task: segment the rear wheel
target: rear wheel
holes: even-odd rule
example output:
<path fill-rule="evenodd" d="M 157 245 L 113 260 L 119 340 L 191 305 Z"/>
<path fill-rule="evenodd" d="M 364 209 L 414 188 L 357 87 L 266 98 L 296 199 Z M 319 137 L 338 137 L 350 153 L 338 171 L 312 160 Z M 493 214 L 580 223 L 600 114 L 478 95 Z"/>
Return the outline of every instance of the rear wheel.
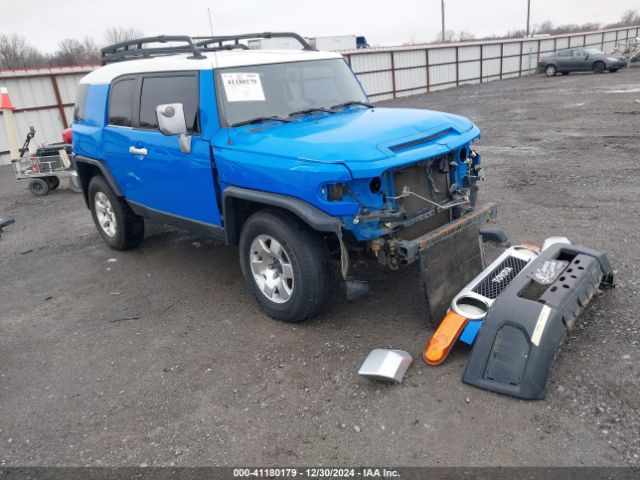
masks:
<path fill-rule="evenodd" d="M 118 250 L 125 250 L 137 246 L 142 240 L 144 236 L 144 219 L 134 213 L 122 198 L 118 198 L 102 176 L 94 176 L 89 183 L 88 198 L 94 222 L 99 233 L 105 242 L 112 248 Z"/>
<path fill-rule="evenodd" d="M 326 244 L 310 229 L 293 216 L 283 212 L 271 210 L 262 210 L 252 215 L 244 224 L 241 232 L 239 250 L 241 266 L 247 287 L 256 298 L 266 313 L 275 319 L 291 323 L 298 323 L 318 314 L 328 304 L 331 288 L 331 273 L 329 253 Z"/>
<path fill-rule="evenodd" d="M 605 70 L 606 66 L 603 61 L 598 61 L 594 63 L 592 68 L 595 73 L 603 73 Z"/>
<path fill-rule="evenodd" d="M 545 68 L 545 72 L 546 76 L 551 77 L 555 76 L 557 72 L 557 67 L 556 69 L 555 65 L 549 65 Z"/>
<path fill-rule="evenodd" d="M 43 196 L 48 194 L 50 188 L 48 182 L 42 178 L 35 178 L 30 181 L 29 185 L 29 189 L 33 196 Z"/>
<path fill-rule="evenodd" d="M 48 184 L 50 190 L 55 190 L 60 185 L 60 181 L 58 177 L 54 176 L 49 176 L 51 177 L 45 177 L 45 179 Z"/>

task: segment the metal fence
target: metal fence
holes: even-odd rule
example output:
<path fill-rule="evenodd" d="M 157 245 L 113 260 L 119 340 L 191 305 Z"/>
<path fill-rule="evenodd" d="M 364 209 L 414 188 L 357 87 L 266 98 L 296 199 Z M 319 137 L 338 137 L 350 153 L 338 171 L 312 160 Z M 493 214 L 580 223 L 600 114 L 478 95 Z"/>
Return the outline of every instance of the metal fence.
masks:
<path fill-rule="evenodd" d="M 574 47 L 595 47 L 610 53 L 618 44 L 640 36 L 640 26 L 600 31 L 534 38 L 410 46 L 342 51 L 373 102 L 404 96 L 414 95 L 467 84 L 481 83 L 494 80 L 517 77 L 534 72 L 541 57 L 562 49 Z"/>
<path fill-rule="evenodd" d="M 606 52 L 613 50 L 618 44 L 640 36 L 640 26 L 608 30 L 535 38 L 380 48 L 354 50 L 342 52 L 355 72 L 372 101 L 377 101 L 418 94 L 464 85 L 522 76 L 534 72 L 540 57 L 562 49 L 574 47 L 596 47 Z M 32 124 L 37 132 L 35 140 L 37 144 L 61 141 L 61 131 L 71 124 L 78 80 L 96 66 L 77 66 L 45 69 L 11 70 L 0 71 L 0 85 L 8 88 L 15 110 L 19 132 L 26 133 Z M 4 130 L 4 124 L 0 120 L 0 165 L 9 162 L 8 144 Z"/>
<path fill-rule="evenodd" d="M 7 87 L 13 105 L 19 135 L 26 135 L 31 125 L 36 128 L 35 144 L 58 142 L 62 141 L 61 134 L 63 129 L 69 126 L 73 118 L 73 106 L 79 81 L 85 74 L 97 67 L 94 66 L 74 66 L 70 67 L 57 67 L 41 69 L 0 70 L 0 86 Z M 0 110 L 0 165 L 9 163 L 9 147 L 4 128 L 4 123 Z M 25 138 L 18 138 L 20 147 Z"/>

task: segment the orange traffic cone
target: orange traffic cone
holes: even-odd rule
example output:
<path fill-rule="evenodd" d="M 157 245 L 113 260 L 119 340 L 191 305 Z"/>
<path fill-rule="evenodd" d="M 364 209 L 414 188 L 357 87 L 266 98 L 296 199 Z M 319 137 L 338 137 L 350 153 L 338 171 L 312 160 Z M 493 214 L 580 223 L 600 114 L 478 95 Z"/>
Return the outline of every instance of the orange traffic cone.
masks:
<path fill-rule="evenodd" d="M 9 150 L 11 158 L 14 159 L 19 157 L 17 134 L 17 126 L 13 111 L 14 107 L 12 104 L 6 87 L 0 87 L 0 109 L 4 113 L 2 115 L 5 127 L 5 133 L 9 146 Z"/>
<path fill-rule="evenodd" d="M 0 87 L 0 110 L 13 110 L 14 108 L 12 104 L 6 87 Z"/>

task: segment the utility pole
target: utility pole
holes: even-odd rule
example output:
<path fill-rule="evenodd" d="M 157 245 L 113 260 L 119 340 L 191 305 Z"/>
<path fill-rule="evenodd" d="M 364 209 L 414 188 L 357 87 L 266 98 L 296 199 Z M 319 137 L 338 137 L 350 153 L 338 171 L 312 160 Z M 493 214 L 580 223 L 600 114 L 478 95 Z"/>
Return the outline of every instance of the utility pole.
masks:
<path fill-rule="evenodd" d="M 442 38 L 441 39 L 444 44 L 445 40 L 445 5 L 444 0 L 441 0 L 441 25 L 442 31 L 441 29 L 442 34 Z"/>
<path fill-rule="evenodd" d="M 207 7 L 208 13 L 209 24 L 210 30 L 210 35 L 213 36 L 213 28 L 211 11 L 210 7 Z"/>
<path fill-rule="evenodd" d="M 527 14 L 526 33 L 526 37 L 529 37 L 530 33 L 530 6 L 531 0 L 527 0 Z"/>

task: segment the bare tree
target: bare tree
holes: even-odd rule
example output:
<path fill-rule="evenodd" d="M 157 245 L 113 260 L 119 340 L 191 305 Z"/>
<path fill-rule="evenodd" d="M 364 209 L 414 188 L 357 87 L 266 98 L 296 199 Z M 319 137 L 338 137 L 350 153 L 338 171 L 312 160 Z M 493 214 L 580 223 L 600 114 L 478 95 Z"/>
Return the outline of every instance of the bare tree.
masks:
<path fill-rule="evenodd" d="M 0 34 L 0 68 L 8 68 L 12 69 L 19 68 L 29 68 L 43 66 L 47 64 L 47 58 L 27 43 L 25 37 L 17 34 Z"/>
<path fill-rule="evenodd" d="M 625 11 L 622 16 L 620 20 L 620 26 L 635 26 L 640 25 L 640 15 L 637 10 L 630 9 Z"/>
<path fill-rule="evenodd" d="M 455 41 L 456 36 L 456 32 L 453 30 L 446 30 L 445 32 L 444 39 L 444 43 L 447 43 Z M 440 31 L 437 36 L 435 40 L 436 43 L 443 43 L 442 37 L 442 31 Z"/>
<path fill-rule="evenodd" d="M 457 41 L 461 42 L 473 40 L 476 38 L 473 34 L 467 31 L 460 31 L 457 36 Z"/>
<path fill-rule="evenodd" d="M 534 26 L 534 33 L 543 34 L 549 34 L 553 31 L 554 27 L 552 22 L 548 20 L 537 26 Z"/>
<path fill-rule="evenodd" d="M 105 43 L 108 45 L 117 43 L 142 37 L 144 35 L 141 31 L 134 28 L 115 27 L 111 27 L 106 30 L 104 35 Z"/>
<path fill-rule="evenodd" d="M 84 52 L 84 56 L 83 63 L 95 65 L 100 64 L 101 56 L 100 50 L 97 44 L 93 38 L 89 37 L 85 37 L 83 42 Z"/>
<path fill-rule="evenodd" d="M 94 40 L 86 36 L 82 42 L 76 39 L 65 39 L 60 42 L 58 49 L 52 56 L 50 60 L 50 64 L 57 66 L 79 65 L 90 64 L 98 64 L 100 61 L 100 52 Z"/>
<path fill-rule="evenodd" d="M 81 64 L 84 56 L 84 49 L 82 44 L 79 40 L 70 38 L 62 40 L 59 44 L 58 49 L 55 53 L 52 60 L 52 64 L 59 66 L 68 65 L 74 65 Z"/>

